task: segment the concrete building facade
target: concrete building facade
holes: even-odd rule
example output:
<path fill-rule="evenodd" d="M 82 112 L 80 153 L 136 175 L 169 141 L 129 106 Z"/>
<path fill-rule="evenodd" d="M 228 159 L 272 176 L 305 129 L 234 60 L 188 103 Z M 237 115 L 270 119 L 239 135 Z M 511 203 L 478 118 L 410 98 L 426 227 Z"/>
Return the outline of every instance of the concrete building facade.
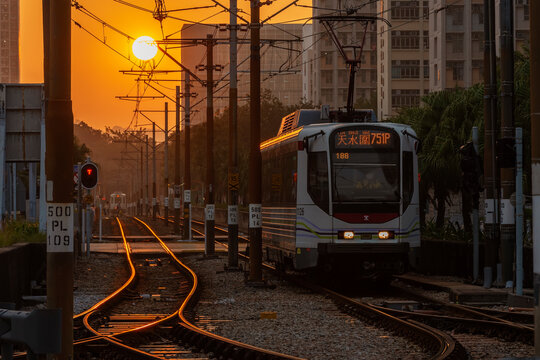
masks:
<path fill-rule="evenodd" d="M 314 20 L 311 26 L 311 37 L 304 34 L 304 47 L 305 57 L 303 66 L 304 78 L 304 98 L 315 105 L 328 104 L 332 109 L 346 108 L 349 82 L 349 68 L 320 21 Z M 377 77 L 377 41 L 376 36 L 377 24 L 373 23 L 368 25 L 364 41 L 364 22 L 336 22 L 332 24 L 336 35 L 342 45 L 349 47 L 345 49 L 351 58 L 353 49 L 349 46 L 359 46 L 364 43 L 362 51 L 360 70 L 356 72 L 354 95 L 355 102 L 368 103 L 375 98 Z M 338 15 L 345 15 L 348 9 L 357 15 L 364 15 L 375 16 L 377 11 L 377 4 L 358 0 L 345 1 L 341 0 L 313 0 L 313 16 Z M 306 26 L 305 31 L 310 31 Z"/>
<path fill-rule="evenodd" d="M 300 40 L 302 36 L 302 24 L 265 24 L 261 29 L 261 38 L 263 42 L 261 49 L 261 91 L 268 90 L 285 105 L 292 105 L 299 104 L 302 99 L 302 44 Z M 214 72 L 214 79 L 219 81 L 216 86 L 217 90 L 214 94 L 214 114 L 229 106 L 228 98 L 229 92 L 228 82 L 229 76 L 229 44 L 215 46 L 213 60 L 215 65 L 220 65 L 222 70 Z M 241 29 L 238 33 L 238 95 L 239 107 L 249 100 L 250 60 L 249 30 Z M 181 59 L 182 64 L 191 70 L 202 80 L 206 81 L 206 71 L 196 71 L 198 65 L 206 65 L 206 47 L 201 44 L 182 48 Z M 217 25 L 200 25 L 184 25 L 181 32 L 181 39 L 206 38 L 207 34 L 211 34 L 222 43 L 228 39 L 229 31 L 219 31 Z M 192 116 L 192 124 L 200 123 L 206 119 L 206 101 L 204 100 L 192 109 L 196 111 Z M 206 96 L 206 87 L 191 79 L 192 88 L 191 92 L 197 93 L 197 97 L 191 100 L 192 105 L 197 103 Z"/>
<path fill-rule="evenodd" d="M 19 0 L 0 0 L 0 83 L 18 83 L 20 78 L 19 57 Z"/>
<path fill-rule="evenodd" d="M 377 91 L 378 107 L 378 117 L 381 121 L 395 114 L 400 108 L 418 105 L 422 96 L 430 91 L 429 77 L 430 47 L 428 25 L 428 14 L 429 8 L 428 1 L 379 1 L 379 14 L 389 22 L 391 26 L 380 20 L 377 25 L 377 46 L 379 50 L 377 55 L 378 63 L 377 67 L 378 75 Z"/>

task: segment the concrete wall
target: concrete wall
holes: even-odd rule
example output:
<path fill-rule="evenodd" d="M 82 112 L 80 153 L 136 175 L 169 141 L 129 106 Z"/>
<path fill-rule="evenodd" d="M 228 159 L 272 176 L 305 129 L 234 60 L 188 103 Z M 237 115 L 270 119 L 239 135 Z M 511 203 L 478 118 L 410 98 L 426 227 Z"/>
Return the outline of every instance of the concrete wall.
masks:
<path fill-rule="evenodd" d="M 21 304 L 23 295 L 31 295 L 31 280 L 41 280 L 45 278 L 46 270 L 46 251 L 45 244 L 16 244 L 10 247 L 0 248 L 0 302 L 9 302 L 16 303 L 18 307 Z"/>

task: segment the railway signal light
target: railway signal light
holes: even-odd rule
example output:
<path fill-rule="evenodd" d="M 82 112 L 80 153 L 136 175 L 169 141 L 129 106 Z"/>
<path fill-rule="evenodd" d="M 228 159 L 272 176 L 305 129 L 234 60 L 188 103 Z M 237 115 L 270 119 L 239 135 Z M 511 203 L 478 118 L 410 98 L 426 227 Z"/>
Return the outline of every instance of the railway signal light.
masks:
<path fill-rule="evenodd" d="M 81 184 L 84 188 L 88 189 L 92 189 L 97 185 L 98 179 L 98 171 L 97 167 L 94 163 L 88 162 L 81 167 L 81 173 L 80 178 Z"/>

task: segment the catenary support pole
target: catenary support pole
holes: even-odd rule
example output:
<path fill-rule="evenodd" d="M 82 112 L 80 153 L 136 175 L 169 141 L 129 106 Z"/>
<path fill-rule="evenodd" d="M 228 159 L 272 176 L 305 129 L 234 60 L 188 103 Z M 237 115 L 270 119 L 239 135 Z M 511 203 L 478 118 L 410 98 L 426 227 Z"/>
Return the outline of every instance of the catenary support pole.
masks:
<path fill-rule="evenodd" d="M 238 168 L 237 137 L 237 100 L 238 96 L 237 79 L 237 0 L 230 0 L 230 78 L 229 101 L 229 148 L 228 171 L 228 267 L 232 269 L 238 268 L 238 199 L 239 179 Z"/>
<path fill-rule="evenodd" d="M 493 271 L 496 265 L 497 258 L 498 238 L 498 195 L 495 156 L 495 152 L 497 101 L 497 92 L 495 45 L 495 0 L 484 0 L 484 14 L 486 14 L 484 22 L 484 34 L 485 38 L 484 45 L 484 120 L 484 167 L 485 201 L 484 207 L 485 215 L 485 225 L 484 230 L 485 240 L 484 263 L 484 288 L 490 288 L 493 281 Z"/>
<path fill-rule="evenodd" d="M 154 221 L 156 220 L 157 202 L 156 195 L 157 197 L 156 188 L 156 137 L 155 139 L 156 133 L 156 126 L 155 122 L 152 122 L 152 160 L 153 164 L 152 166 L 153 170 L 152 193 L 152 220 Z"/>
<path fill-rule="evenodd" d="M 174 234 L 179 235 L 180 233 L 180 224 L 179 226 L 180 218 L 180 87 L 176 85 L 176 101 L 175 105 L 176 109 L 176 118 L 175 141 L 175 154 L 174 165 L 175 171 L 174 194 Z"/>
<path fill-rule="evenodd" d="M 191 190 L 190 153 L 190 110 L 191 112 L 190 103 L 191 92 L 190 85 L 190 76 L 189 72 L 184 72 L 185 76 L 184 105 L 184 143 L 185 147 L 184 176 L 184 198 L 183 231 L 183 239 L 191 240 L 191 214 L 190 210 L 191 198 Z"/>
<path fill-rule="evenodd" d="M 43 68 L 44 80 L 43 93 L 44 103 L 42 107 L 41 132 L 40 141 L 41 139 L 40 176 L 40 231 L 46 232 L 47 220 L 46 178 L 46 116 L 48 108 L 49 88 L 49 84 L 50 80 L 49 73 L 50 59 L 49 61 L 50 41 L 50 0 L 42 0 L 42 13 L 43 35 Z"/>
<path fill-rule="evenodd" d="M 149 153 L 149 139 L 147 134 L 144 138 L 146 150 L 146 172 L 145 193 L 145 211 L 144 216 L 149 216 L 149 199 L 150 195 L 149 190 L 149 160 L 150 162 Z"/>
<path fill-rule="evenodd" d="M 516 295 L 523 295 L 523 225 L 524 221 L 523 214 L 523 157 L 522 134 L 522 128 L 516 128 L 516 143 L 516 211 L 515 213 L 516 217 L 516 226 L 515 230 L 516 242 L 516 288 L 515 286 Z"/>
<path fill-rule="evenodd" d="M 6 168 L 5 156 L 6 122 L 6 112 L 0 112 L 0 230 L 3 226 L 3 220 L 5 207 L 4 207 L 6 199 L 5 194 L 5 190 L 7 187 L 5 172 Z M 6 92 L 6 88 L 5 84 L 0 85 L 2 100 L 5 101 Z"/>
<path fill-rule="evenodd" d="M 472 208 L 473 220 L 473 280 L 476 284 L 479 278 L 479 214 L 479 195 L 476 191 L 473 195 L 473 204 Z M 476 154 L 478 154 L 478 134 L 478 127 L 472 127 L 472 136 L 473 146 L 475 150 Z"/>
<path fill-rule="evenodd" d="M 531 170 L 532 198 L 533 246 L 533 257 L 535 317 L 535 356 L 540 356 L 540 308 L 539 304 L 540 286 L 540 4 L 537 0 L 529 2 L 530 10 L 530 96 L 531 118 Z"/>
<path fill-rule="evenodd" d="M 165 125 L 164 130 L 165 137 L 164 144 L 165 142 L 164 151 L 164 187 L 165 191 L 164 198 L 164 222 L 165 226 L 168 226 L 169 208 L 169 180 L 168 157 L 168 102 L 165 102 Z"/>
<path fill-rule="evenodd" d="M 514 28 L 513 23 L 513 0 L 500 0 L 499 7 L 501 33 L 500 37 L 501 81 L 501 91 L 500 95 L 501 109 L 501 137 L 510 139 L 515 136 L 514 124 L 514 59 L 513 32 Z M 502 279 L 508 289 L 513 287 L 513 272 L 514 256 L 515 234 L 515 209 L 510 199 L 515 190 L 515 176 L 513 168 L 501 168 L 501 201 L 500 205 L 501 235 L 501 242 L 500 249 L 502 268 Z"/>
<path fill-rule="evenodd" d="M 205 252 L 207 256 L 213 255 L 215 250 L 214 228 L 215 224 L 214 183 L 214 139 L 213 88 L 214 87 L 213 76 L 214 67 L 213 60 L 213 50 L 214 42 L 212 34 L 207 34 L 207 63 L 206 67 L 207 77 L 206 83 L 207 91 L 207 119 L 206 158 L 206 179 L 207 185 L 206 210 L 206 243 Z"/>
<path fill-rule="evenodd" d="M 46 138 L 47 210 L 48 214 L 47 225 L 47 308 L 52 309 L 61 309 L 62 317 L 62 349 L 60 353 L 52 355 L 52 359 L 68 360 L 73 358 L 73 221 L 72 175 L 73 155 L 73 147 L 65 144 L 73 144 L 73 119 L 71 97 L 71 2 L 64 0 L 50 0 L 50 22 L 49 36 L 50 42 L 49 55 L 50 63 L 45 75 L 49 82 L 49 94 L 46 118 Z"/>
<path fill-rule="evenodd" d="M 29 194 L 29 208 L 28 221 L 32 222 L 36 222 L 36 188 L 37 184 L 36 169 L 36 163 L 30 163 L 28 165 L 29 177 L 28 182 L 29 190 L 28 188 Z"/>
<path fill-rule="evenodd" d="M 140 177 L 141 181 L 140 196 L 140 216 L 144 216 L 144 144 L 141 144 L 140 153 Z"/>
<path fill-rule="evenodd" d="M 250 26 L 251 36 L 250 45 L 251 45 L 250 68 L 250 139 L 248 196 L 249 200 L 249 241 L 250 239 L 249 252 L 250 257 L 249 266 L 249 275 L 248 280 L 253 283 L 262 282 L 262 233 L 261 224 L 262 220 L 261 215 L 261 168 L 260 135 L 261 118 L 260 109 L 260 8 L 261 4 L 259 0 L 251 0 L 251 21 Z"/>

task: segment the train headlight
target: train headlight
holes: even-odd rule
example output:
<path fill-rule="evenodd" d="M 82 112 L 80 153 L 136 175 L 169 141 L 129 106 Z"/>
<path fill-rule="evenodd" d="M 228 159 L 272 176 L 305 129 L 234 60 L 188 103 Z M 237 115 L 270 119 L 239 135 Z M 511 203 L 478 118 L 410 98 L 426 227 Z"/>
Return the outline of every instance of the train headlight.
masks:
<path fill-rule="evenodd" d="M 383 240 L 392 239 L 394 238 L 394 233 L 391 231 L 379 231 L 378 235 L 379 239 Z"/>
<path fill-rule="evenodd" d="M 339 231 L 338 234 L 338 239 L 341 239 L 350 240 L 354 239 L 354 232 L 352 231 Z"/>

